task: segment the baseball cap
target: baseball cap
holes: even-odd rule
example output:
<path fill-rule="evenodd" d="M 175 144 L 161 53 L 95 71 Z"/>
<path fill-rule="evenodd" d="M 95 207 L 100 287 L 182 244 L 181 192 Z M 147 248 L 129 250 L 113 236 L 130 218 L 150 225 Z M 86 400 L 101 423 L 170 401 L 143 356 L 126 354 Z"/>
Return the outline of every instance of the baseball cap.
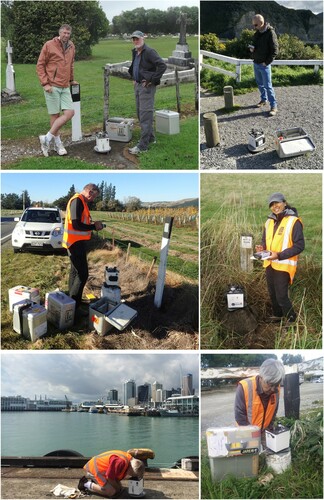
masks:
<path fill-rule="evenodd" d="M 138 30 L 136 31 L 134 31 L 131 36 L 131 38 L 142 38 L 144 37 L 144 33 Z"/>
<path fill-rule="evenodd" d="M 269 198 L 268 202 L 269 206 L 274 202 L 285 202 L 286 200 L 283 194 L 281 193 L 273 193 Z"/>

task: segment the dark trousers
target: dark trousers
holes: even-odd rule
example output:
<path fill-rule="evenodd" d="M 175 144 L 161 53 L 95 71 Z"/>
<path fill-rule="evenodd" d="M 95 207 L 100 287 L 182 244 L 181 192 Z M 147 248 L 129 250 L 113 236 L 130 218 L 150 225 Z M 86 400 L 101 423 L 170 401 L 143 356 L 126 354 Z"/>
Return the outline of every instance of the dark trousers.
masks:
<path fill-rule="evenodd" d="M 71 265 L 70 269 L 69 284 L 69 293 L 70 297 L 76 301 L 76 308 L 81 304 L 83 290 L 88 278 L 89 272 L 88 273 L 87 252 L 87 241 L 82 240 L 76 242 L 68 248 L 68 254 L 70 258 Z"/>
<path fill-rule="evenodd" d="M 296 319 L 296 313 L 295 313 L 291 302 L 289 298 L 288 291 L 290 279 L 289 273 L 283 271 L 279 271 L 274 269 L 269 265 L 266 269 L 266 276 L 268 289 L 270 297 L 272 303 L 273 313 L 276 316 L 281 317 L 285 316 L 292 320 Z"/>
<path fill-rule="evenodd" d="M 144 87 L 139 83 L 135 83 L 135 88 L 134 86 L 135 94 L 136 105 L 137 115 L 140 123 L 141 131 L 141 136 L 138 145 L 139 149 L 143 150 L 147 150 L 150 142 L 154 142 L 155 138 L 153 124 L 154 126 L 154 101 L 156 90 L 156 86 L 152 85 L 148 87 Z"/>

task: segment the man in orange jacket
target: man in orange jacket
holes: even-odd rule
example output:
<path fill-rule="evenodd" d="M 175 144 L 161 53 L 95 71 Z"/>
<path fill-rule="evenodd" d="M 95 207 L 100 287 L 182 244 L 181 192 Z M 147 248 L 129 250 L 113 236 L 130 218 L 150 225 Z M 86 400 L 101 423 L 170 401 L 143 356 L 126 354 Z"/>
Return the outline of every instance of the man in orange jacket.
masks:
<path fill-rule="evenodd" d="M 63 24 L 59 30 L 59 36 L 52 39 L 46 42 L 42 49 L 37 63 L 36 70 L 40 83 L 44 90 L 44 94 L 49 115 L 50 115 L 50 128 L 46 135 L 40 135 L 39 138 L 43 154 L 46 158 L 49 152 L 51 140 L 54 140 L 54 149 L 60 156 L 68 154 L 59 136 L 59 131 L 64 124 L 71 120 L 74 115 L 73 104 L 70 91 L 70 84 L 78 84 L 74 79 L 74 69 L 75 47 L 72 41 L 70 40 L 72 29 L 69 25 Z"/>
<path fill-rule="evenodd" d="M 104 227 L 101 221 L 92 222 L 88 205 L 91 202 L 99 195 L 99 189 L 97 185 L 90 183 L 85 186 L 81 192 L 72 196 L 67 205 L 65 220 L 62 246 L 66 248 L 71 262 L 71 266 L 69 280 L 69 294 L 76 302 L 77 312 L 82 315 L 79 308 L 81 304 L 83 290 L 88 278 L 87 247 L 87 243 L 91 238 L 91 232 L 94 230 L 99 231 Z M 85 310 L 84 315 L 89 313 Z"/>
<path fill-rule="evenodd" d="M 130 453 L 119 450 L 111 450 L 95 456 L 83 466 L 87 474 L 81 478 L 78 485 L 78 490 L 83 491 L 92 492 L 105 497 L 111 498 L 120 494 L 122 490 L 121 480 L 133 477 L 140 479 L 144 476 L 144 464 L 141 460 L 135 459 Z"/>
<path fill-rule="evenodd" d="M 237 387 L 235 401 L 235 420 L 239 426 L 250 425 L 257 425 L 262 431 L 271 426 L 277 413 L 279 403 L 280 389 L 280 384 L 284 378 L 285 372 L 283 364 L 278 360 L 270 358 L 263 362 L 260 368 L 259 375 L 241 380 Z"/>

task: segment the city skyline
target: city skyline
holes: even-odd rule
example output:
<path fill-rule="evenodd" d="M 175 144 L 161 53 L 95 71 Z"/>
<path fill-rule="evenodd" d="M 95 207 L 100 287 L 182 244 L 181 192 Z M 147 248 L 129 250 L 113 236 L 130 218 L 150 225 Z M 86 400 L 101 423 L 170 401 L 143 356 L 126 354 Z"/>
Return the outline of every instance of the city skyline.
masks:
<path fill-rule="evenodd" d="M 164 353 L 158 354 L 133 354 L 82 353 L 25 353 L 3 352 L 1 371 L 2 375 L 1 392 L 2 396 L 13 396 L 20 395 L 27 398 L 33 399 L 35 395 L 46 395 L 48 399 L 64 399 L 65 395 L 73 402 L 79 402 L 83 400 L 104 398 L 106 399 L 110 390 L 115 388 L 118 392 L 118 398 L 122 399 L 124 383 L 129 379 L 135 380 L 137 385 L 152 384 L 158 379 L 165 389 L 180 388 L 183 375 L 189 373 L 193 375 L 193 383 L 195 394 L 199 394 L 199 353 L 173 354 Z"/>

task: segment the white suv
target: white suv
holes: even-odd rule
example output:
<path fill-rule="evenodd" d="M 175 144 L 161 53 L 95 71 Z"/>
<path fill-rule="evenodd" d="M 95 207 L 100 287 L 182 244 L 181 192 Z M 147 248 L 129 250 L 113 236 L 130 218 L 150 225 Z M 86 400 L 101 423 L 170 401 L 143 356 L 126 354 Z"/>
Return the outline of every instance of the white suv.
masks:
<path fill-rule="evenodd" d="M 25 210 L 21 218 L 16 218 L 13 220 L 18 222 L 15 227 L 12 234 L 12 245 L 15 253 L 24 250 L 62 250 L 62 243 L 64 226 L 59 208 L 34 208 L 32 207 Z"/>

